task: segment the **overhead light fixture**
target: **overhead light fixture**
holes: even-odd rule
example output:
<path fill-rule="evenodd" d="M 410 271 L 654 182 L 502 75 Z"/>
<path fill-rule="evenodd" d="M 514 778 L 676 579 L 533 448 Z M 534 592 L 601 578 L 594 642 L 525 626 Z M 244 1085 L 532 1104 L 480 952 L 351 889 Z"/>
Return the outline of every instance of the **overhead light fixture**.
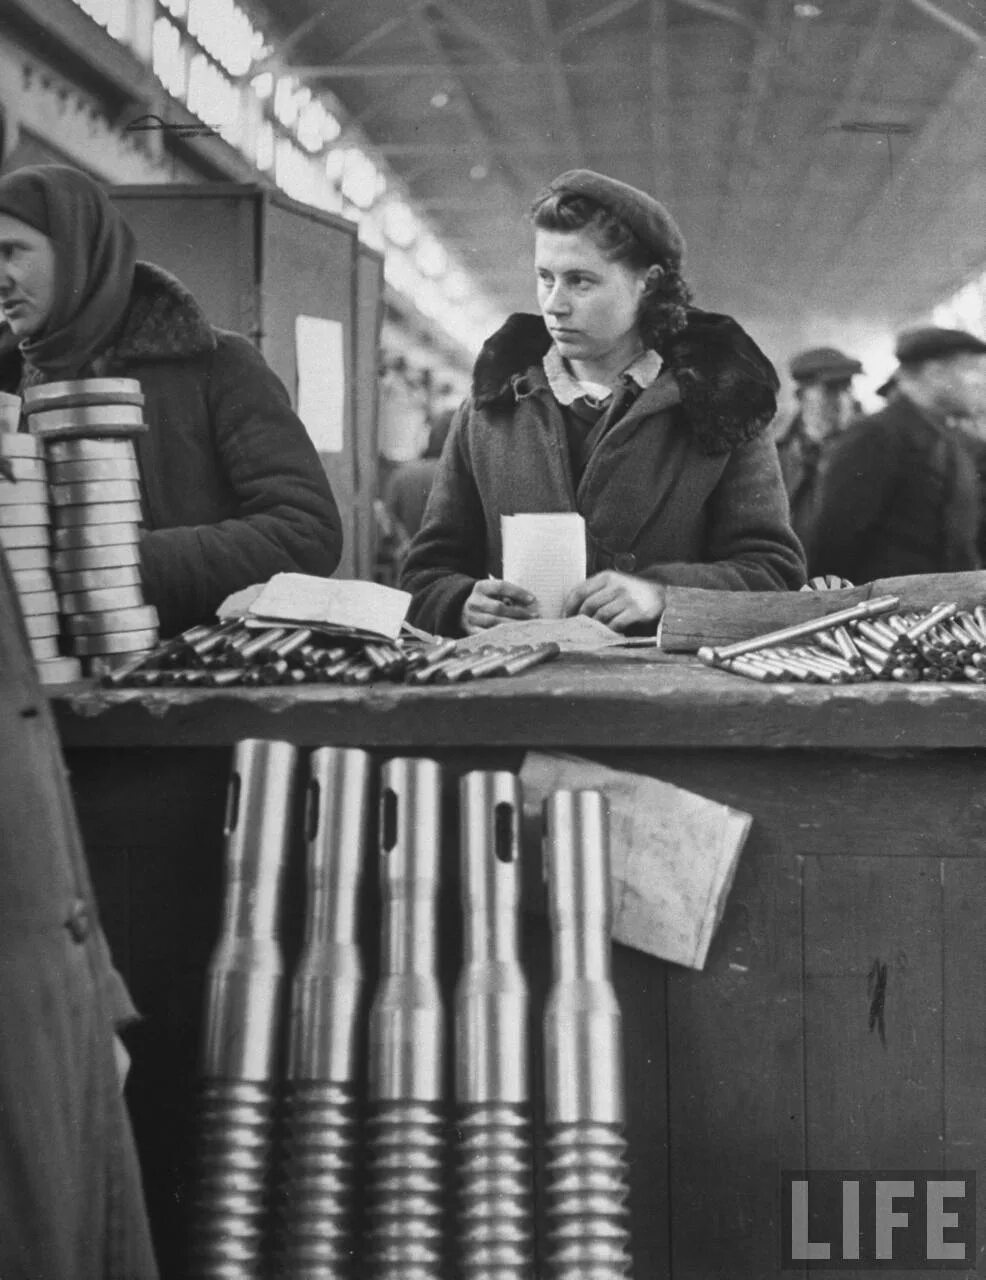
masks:
<path fill-rule="evenodd" d="M 472 166 L 469 171 L 469 176 L 472 181 L 481 181 L 486 179 L 489 175 L 489 169 L 487 165 L 483 163 L 477 163 Z"/>
<path fill-rule="evenodd" d="M 796 17 L 806 19 L 812 19 L 822 16 L 822 9 L 817 4 L 811 3 L 806 0 L 799 0 L 793 6 L 794 13 Z"/>
<path fill-rule="evenodd" d="M 436 109 L 442 109 L 448 106 L 451 100 L 451 95 L 446 89 L 440 89 L 433 94 L 430 100 L 431 106 Z"/>

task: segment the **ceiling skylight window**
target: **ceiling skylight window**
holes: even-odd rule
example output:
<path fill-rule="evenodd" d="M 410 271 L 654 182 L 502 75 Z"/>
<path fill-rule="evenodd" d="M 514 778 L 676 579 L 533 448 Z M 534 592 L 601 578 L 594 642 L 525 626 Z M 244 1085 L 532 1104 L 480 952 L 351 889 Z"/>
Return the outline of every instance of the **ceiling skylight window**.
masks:
<path fill-rule="evenodd" d="M 243 10 L 232 0 L 188 0 L 187 24 L 189 33 L 232 77 L 246 74 L 255 60 L 264 52 L 264 37 L 256 30 Z"/>
<path fill-rule="evenodd" d="M 356 147 L 347 149 L 341 184 L 343 194 L 347 200 L 361 209 L 368 209 L 381 193 L 384 183 L 381 175 L 371 160 L 360 150 Z"/>
<path fill-rule="evenodd" d="M 186 66 L 186 55 L 182 44 L 180 31 L 174 24 L 164 18 L 159 18 L 154 22 L 152 38 L 152 69 L 164 87 L 171 96 L 180 100 L 185 100 L 187 89 Z"/>
<path fill-rule="evenodd" d="M 423 274 L 429 277 L 441 276 L 448 269 L 448 256 L 443 247 L 432 236 L 426 236 L 421 240 L 416 251 L 416 264 Z"/>
<path fill-rule="evenodd" d="M 417 217 L 409 206 L 401 200 L 394 198 L 387 203 L 383 215 L 383 230 L 388 240 L 399 248 L 406 249 L 413 244 L 419 233 L 419 225 Z"/>
<path fill-rule="evenodd" d="M 234 146 L 240 140 L 243 123 L 239 99 L 239 91 L 203 53 L 196 53 L 189 63 L 187 107 L 205 123 L 218 130 L 222 137 Z"/>

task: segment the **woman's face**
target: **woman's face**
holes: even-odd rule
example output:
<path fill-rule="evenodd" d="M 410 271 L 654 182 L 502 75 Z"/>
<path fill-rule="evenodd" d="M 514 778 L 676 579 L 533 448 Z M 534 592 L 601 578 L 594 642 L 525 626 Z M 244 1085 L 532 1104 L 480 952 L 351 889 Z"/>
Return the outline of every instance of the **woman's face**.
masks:
<path fill-rule="evenodd" d="M 535 264 L 539 305 L 548 328 L 561 353 L 566 359 L 597 364 L 616 364 L 623 355 L 630 359 L 641 344 L 636 319 L 644 290 L 647 272 L 606 258 L 587 231 L 565 232 L 537 229 L 535 241 Z"/>
<path fill-rule="evenodd" d="M 16 337 L 21 340 L 39 334 L 51 314 L 55 295 L 55 254 L 53 242 L 42 233 L 13 217 L 0 213 L 0 313 Z"/>

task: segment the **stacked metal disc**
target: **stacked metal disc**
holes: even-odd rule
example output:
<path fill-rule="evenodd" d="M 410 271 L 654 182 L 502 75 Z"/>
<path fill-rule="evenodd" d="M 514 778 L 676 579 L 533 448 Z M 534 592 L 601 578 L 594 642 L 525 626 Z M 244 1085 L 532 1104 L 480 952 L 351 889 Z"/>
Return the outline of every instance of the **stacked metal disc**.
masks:
<path fill-rule="evenodd" d="M 3 432 L 0 436 L 0 539 L 15 581 L 32 651 L 42 683 L 61 683 L 79 678 L 82 670 L 77 659 L 61 657 L 59 643 L 59 607 L 51 571 L 50 530 L 51 518 L 44 459 L 39 441 L 27 433 Z"/>
<path fill-rule="evenodd" d="M 64 626 L 72 652 L 85 659 L 90 670 L 100 673 L 153 648 L 158 639 L 158 612 L 144 600 L 139 567 L 139 529 L 141 517 L 141 490 L 134 438 L 147 429 L 143 421 L 143 398 L 138 381 L 124 378 L 93 378 L 39 385 L 25 392 L 25 408 L 31 433 L 42 441 L 48 465 L 48 481 L 53 527 L 52 569 Z"/>

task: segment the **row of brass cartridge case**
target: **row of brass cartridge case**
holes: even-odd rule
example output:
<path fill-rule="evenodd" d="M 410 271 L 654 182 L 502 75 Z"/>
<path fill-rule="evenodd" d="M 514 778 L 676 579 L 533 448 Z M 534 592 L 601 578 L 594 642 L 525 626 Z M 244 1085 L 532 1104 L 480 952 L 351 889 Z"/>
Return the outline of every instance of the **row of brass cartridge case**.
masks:
<path fill-rule="evenodd" d="M 287 743 L 249 740 L 235 747 L 225 826 L 225 886 L 221 925 L 207 977 L 189 1265 L 191 1277 L 303 1277 L 307 1280 L 536 1280 L 615 1280 L 630 1274 L 621 1020 L 610 974 L 611 893 L 606 800 L 598 791 L 557 791 L 545 802 L 543 853 L 552 941 L 552 980 L 543 1018 L 544 1112 L 532 1114 L 530 999 L 519 944 L 522 798 L 518 778 L 509 772 L 468 772 L 458 785 L 458 850 L 462 952 L 448 1029 L 439 956 L 443 794 L 441 766 L 427 758 L 392 758 L 380 768 L 376 841 L 368 837 L 373 782 L 371 756 L 357 749 L 323 748 L 312 751 L 305 777 L 298 749 Z M 306 878 L 303 942 L 289 982 L 286 976 L 280 922 L 284 884 L 295 839 L 297 789 L 304 786 Z M 361 882 L 375 862 L 380 896 L 379 939 L 359 938 Z M 540 1209 L 535 1199 L 534 1133 L 543 1141 L 544 1187 Z M 365 992 L 363 958 L 368 945 L 379 951 L 379 978 Z"/>
<path fill-rule="evenodd" d="M 955 603 L 946 602 L 927 610 L 900 611 L 898 599 L 891 597 L 779 631 L 728 646 L 700 648 L 699 659 L 709 665 L 764 682 L 795 681 L 820 684 L 842 684 L 886 680 L 904 683 L 952 681 L 986 683 L 986 606 L 963 612 Z"/>
<path fill-rule="evenodd" d="M 306 627 L 274 626 L 259 628 L 235 619 L 212 625 L 200 625 L 132 659 L 118 663 L 102 680 L 107 687 L 155 687 L 178 686 L 209 687 L 321 684 L 367 685 L 380 682 L 397 682 L 415 685 L 457 683 L 493 676 L 516 675 L 559 656 L 559 646 L 552 642 L 503 648 L 490 644 L 462 653 L 453 639 L 430 644 L 383 640 L 370 641 L 350 636 L 331 636 Z"/>

